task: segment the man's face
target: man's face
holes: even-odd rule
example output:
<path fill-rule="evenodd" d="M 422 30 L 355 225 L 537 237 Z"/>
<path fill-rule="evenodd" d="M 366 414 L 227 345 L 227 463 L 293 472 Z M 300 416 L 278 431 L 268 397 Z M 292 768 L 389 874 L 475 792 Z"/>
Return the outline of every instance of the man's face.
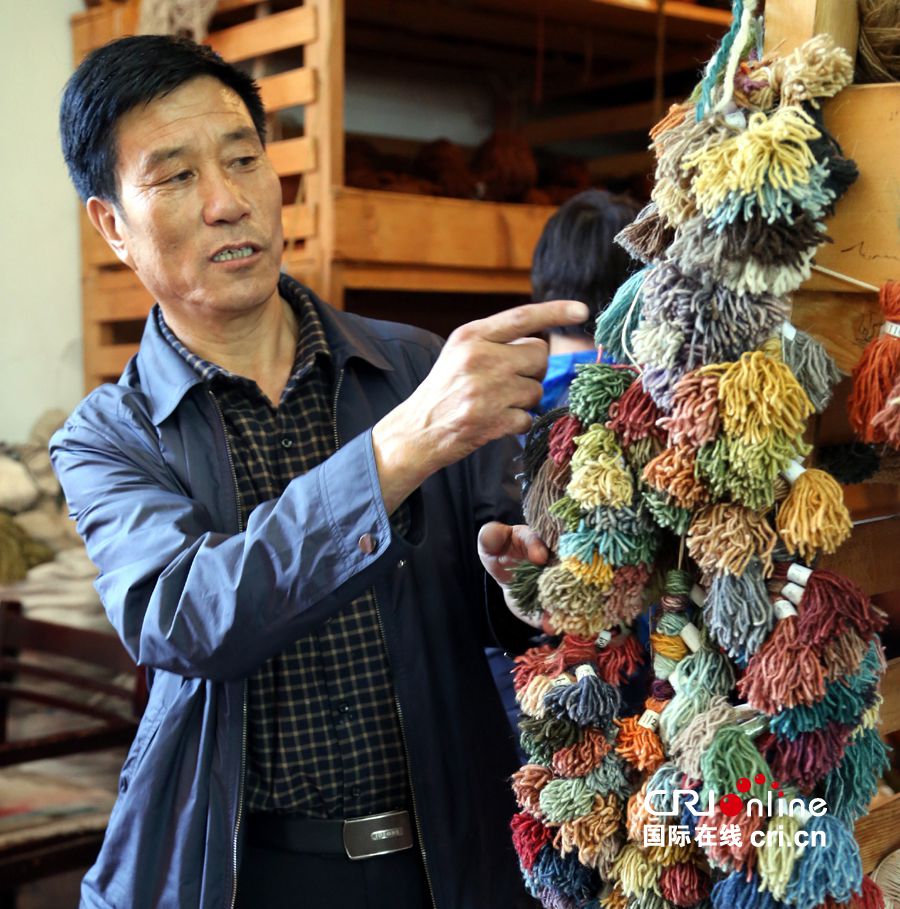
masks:
<path fill-rule="evenodd" d="M 87 210 L 119 255 L 134 271 L 166 311 L 188 320 L 216 315 L 238 315 L 266 303 L 276 292 L 282 246 L 280 182 L 265 153 L 244 103 L 235 92 L 211 77 L 199 77 L 145 106 L 130 110 L 117 124 L 117 172 L 120 206 L 90 199 Z"/>

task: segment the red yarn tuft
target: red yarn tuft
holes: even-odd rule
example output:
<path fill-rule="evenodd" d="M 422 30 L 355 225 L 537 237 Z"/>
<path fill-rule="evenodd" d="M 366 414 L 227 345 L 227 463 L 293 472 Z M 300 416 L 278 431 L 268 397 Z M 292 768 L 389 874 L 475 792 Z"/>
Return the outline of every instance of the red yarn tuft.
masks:
<path fill-rule="evenodd" d="M 704 900 L 709 896 L 711 885 L 710 877 L 694 864 L 690 862 L 684 862 L 663 868 L 660 874 L 659 885 L 662 896 L 674 905 L 683 909 L 694 906 Z"/>
<path fill-rule="evenodd" d="M 616 686 L 621 686 L 632 676 L 643 662 L 645 657 L 645 653 L 637 637 L 630 633 L 618 645 L 614 642 L 597 652 L 595 663 L 599 677 L 610 684 Z"/>
<path fill-rule="evenodd" d="M 583 429 L 579 420 L 573 414 L 568 414 L 555 421 L 550 430 L 548 438 L 549 454 L 553 461 L 560 467 L 567 465 L 573 457 L 575 450 L 574 438 L 582 433 Z"/>
<path fill-rule="evenodd" d="M 665 439 L 665 433 L 656 423 L 663 415 L 649 394 L 645 391 L 640 377 L 632 383 L 619 400 L 611 404 L 607 425 L 619 438 L 620 444 L 626 446 L 653 435 L 661 441 Z"/>
<path fill-rule="evenodd" d="M 798 622 L 799 637 L 819 649 L 852 629 L 866 642 L 886 627 L 887 617 L 875 608 L 863 590 L 848 578 L 827 569 L 817 569 L 809 577 L 802 600 L 802 608 Z"/>
<path fill-rule="evenodd" d="M 539 852 L 552 838 L 552 832 L 538 820 L 524 811 L 514 815 L 511 819 L 510 825 L 514 847 L 523 867 L 529 872 L 533 867 Z"/>
<path fill-rule="evenodd" d="M 514 661 L 515 665 L 513 670 L 514 688 L 517 692 L 524 689 L 534 677 L 543 674 L 549 674 L 548 664 L 556 650 L 550 645 L 546 643 L 528 650 L 524 653 L 515 657 Z"/>

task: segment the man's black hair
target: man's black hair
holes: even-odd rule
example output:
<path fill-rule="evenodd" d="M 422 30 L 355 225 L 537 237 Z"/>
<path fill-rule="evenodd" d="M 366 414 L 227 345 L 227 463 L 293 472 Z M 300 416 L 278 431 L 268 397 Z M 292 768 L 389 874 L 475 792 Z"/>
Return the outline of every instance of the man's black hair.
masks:
<path fill-rule="evenodd" d="M 626 252 L 613 242 L 614 236 L 636 217 L 639 205 L 628 197 L 611 195 L 608 191 L 592 189 L 582 192 L 568 200 L 548 221 L 536 246 L 531 269 L 532 296 L 535 303 L 556 299 L 574 299 L 588 304 L 591 316 L 584 325 L 558 327 L 553 332 L 581 337 L 593 331 L 596 318 L 609 303 L 618 287 L 634 268 L 634 262 Z"/>
<path fill-rule="evenodd" d="M 93 196 L 113 202 L 118 200 L 116 173 L 117 154 L 116 127 L 120 118 L 131 110 L 170 93 L 188 81 L 210 75 L 238 94 L 246 106 L 261 141 L 265 144 L 265 114 L 258 87 L 251 77 L 225 61 L 208 47 L 199 45 L 188 39 L 156 35 L 146 35 L 117 39 L 95 50 L 87 56 L 70 78 L 64 91 L 60 112 L 60 130 L 63 153 L 72 180 L 83 202 Z"/>

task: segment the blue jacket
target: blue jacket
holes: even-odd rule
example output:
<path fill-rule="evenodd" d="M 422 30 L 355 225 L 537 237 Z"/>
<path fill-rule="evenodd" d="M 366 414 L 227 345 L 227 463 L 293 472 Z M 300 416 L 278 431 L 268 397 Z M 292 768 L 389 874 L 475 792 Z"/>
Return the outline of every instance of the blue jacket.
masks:
<path fill-rule="evenodd" d="M 434 900 L 438 909 L 506 909 L 519 904 L 522 891 L 506 824 L 514 809 L 507 780 L 515 765 L 512 742 L 481 648 L 490 641 L 488 615 L 520 637 L 525 630 L 502 608 L 498 587 L 487 580 L 476 553 L 476 529 L 487 520 L 520 521 L 512 464 L 516 448 L 505 439 L 432 476 L 410 499 L 412 526 L 405 538 L 393 534 L 379 489 L 370 427 L 411 393 L 429 371 L 439 351 L 439 339 L 419 330 L 335 311 L 312 297 L 323 321 L 338 375 L 334 395 L 338 452 L 318 467 L 294 479 L 281 497 L 258 506 L 242 527 L 228 446 L 218 405 L 192 370 L 164 340 L 151 313 L 140 348 L 117 384 L 101 386 L 85 399 L 51 441 L 51 455 L 79 531 L 100 574 L 96 584 L 112 624 L 137 662 L 150 670 L 150 700 L 121 773 L 119 792 L 100 855 L 82 883 L 82 906 L 94 909 L 229 909 L 241 856 L 247 719 L 246 677 L 363 590 L 374 586 L 392 671 L 414 795 L 414 808 Z M 367 554 L 356 544 L 366 532 L 377 537 L 376 551 Z M 301 286 L 283 276 L 281 294 L 297 293 Z"/>

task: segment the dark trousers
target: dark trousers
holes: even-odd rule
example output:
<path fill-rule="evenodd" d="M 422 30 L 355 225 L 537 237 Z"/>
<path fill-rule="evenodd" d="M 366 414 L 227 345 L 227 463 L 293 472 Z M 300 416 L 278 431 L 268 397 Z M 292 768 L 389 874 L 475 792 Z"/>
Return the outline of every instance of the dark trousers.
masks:
<path fill-rule="evenodd" d="M 292 852 L 246 843 L 242 857 L 238 882 L 237 909 L 431 909 L 432 904 L 423 870 L 420 850 L 416 847 L 404 851 L 353 861 L 342 855 L 322 855 Z"/>

